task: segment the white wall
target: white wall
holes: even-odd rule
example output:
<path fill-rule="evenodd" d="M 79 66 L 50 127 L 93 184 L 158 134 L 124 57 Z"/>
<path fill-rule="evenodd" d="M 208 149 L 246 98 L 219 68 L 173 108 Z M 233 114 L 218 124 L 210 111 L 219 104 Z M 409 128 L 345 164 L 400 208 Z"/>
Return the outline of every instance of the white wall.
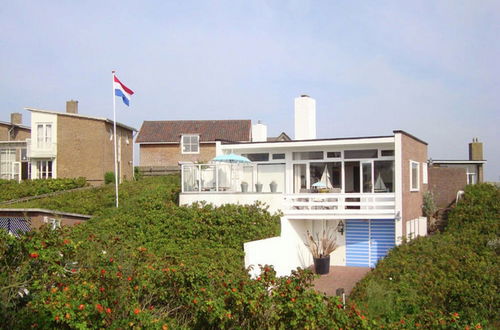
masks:
<path fill-rule="evenodd" d="M 179 205 L 189 205 L 195 202 L 204 201 L 218 206 L 226 204 L 232 204 L 249 205 L 253 204 L 257 201 L 263 202 L 269 206 L 269 212 L 273 213 L 283 209 L 283 195 L 280 193 L 223 193 L 212 192 L 210 193 L 182 193 L 179 197 Z"/>

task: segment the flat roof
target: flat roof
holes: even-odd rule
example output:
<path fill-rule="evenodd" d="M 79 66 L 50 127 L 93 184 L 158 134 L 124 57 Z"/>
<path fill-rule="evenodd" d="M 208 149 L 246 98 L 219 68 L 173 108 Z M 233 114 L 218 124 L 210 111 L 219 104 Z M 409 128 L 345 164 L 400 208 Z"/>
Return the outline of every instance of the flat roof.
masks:
<path fill-rule="evenodd" d="M 61 112 L 50 110 L 46 110 L 27 107 L 23 108 L 29 111 L 36 112 L 47 113 L 51 114 L 68 116 L 87 119 L 102 121 L 112 124 L 114 122 L 110 119 L 102 117 L 96 117 L 78 114 L 69 113 L 65 112 Z M 137 129 L 118 122 L 116 122 L 116 125 L 129 130 L 138 132 L 137 131 Z"/>
<path fill-rule="evenodd" d="M 487 162 L 486 160 L 441 160 L 429 159 L 429 163 L 451 164 L 483 164 Z"/>

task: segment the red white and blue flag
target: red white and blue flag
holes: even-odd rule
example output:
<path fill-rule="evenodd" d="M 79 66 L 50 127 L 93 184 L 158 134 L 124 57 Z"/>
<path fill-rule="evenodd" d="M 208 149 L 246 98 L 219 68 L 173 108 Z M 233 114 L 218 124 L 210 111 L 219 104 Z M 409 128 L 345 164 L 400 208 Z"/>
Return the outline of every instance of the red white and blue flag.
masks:
<path fill-rule="evenodd" d="M 115 95 L 121 97 L 124 103 L 125 103 L 128 107 L 130 102 L 130 98 L 134 93 L 132 90 L 127 87 L 122 83 L 120 81 L 115 75 L 113 83 L 114 87 Z"/>

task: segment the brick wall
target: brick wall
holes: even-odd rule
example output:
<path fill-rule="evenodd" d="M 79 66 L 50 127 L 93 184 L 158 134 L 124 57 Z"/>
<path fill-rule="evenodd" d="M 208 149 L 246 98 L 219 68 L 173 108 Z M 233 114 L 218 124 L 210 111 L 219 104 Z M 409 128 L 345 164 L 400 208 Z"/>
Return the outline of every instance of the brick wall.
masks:
<path fill-rule="evenodd" d="M 202 143 L 200 146 L 200 154 L 182 154 L 180 144 L 140 144 L 140 166 L 142 167 L 169 166 L 167 167 L 178 166 L 179 161 L 201 162 L 203 163 L 208 162 L 216 156 L 216 148 L 215 143 Z"/>
<path fill-rule="evenodd" d="M 102 183 L 104 180 L 104 174 L 109 171 L 114 171 L 114 164 L 113 141 L 110 137 L 112 133 L 112 125 L 103 121 L 62 115 L 58 117 L 57 133 L 58 131 L 57 152 L 57 177 L 85 177 L 92 183 Z M 132 134 L 130 131 L 117 127 L 118 142 L 121 134 L 121 179 L 130 179 L 133 177 L 132 150 Z M 127 135 L 129 143 L 126 144 Z"/>
<path fill-rule="evenodd" d="M 456 193 L 464 188 L 466 184 L 466 172 L 465 168 L 453 168 L 437 167 L 429 166 L 429 190 L 433 192 L 436 204 L 440 208 L 446 207 L 454 201 L 456 197 Z"/>
<path fill-rule="evenodd" d="M 13 131 L 12 132 L 11 131 L 12 135 L 9 139 L 9 130 L 10 130 L 12 126 L 3 124 L 0 124 L 0 141 L 23 141 L 28 138 L 30 138 L 31 133 L 29 129 L 25 129 L 17 127 L 15 127 Z"/>
<path fill-rule="evenodd" d="M 406 134 L 402 134 L 402 203 L 403 209 L 402 213 L 403 227 L 403 237 L 406 237 L 406 222 L 422 216 L 422 206 L 423 194 L 427 191 L 428 185 L 422 183 L 423 175 L 423 166 L 422 164 L 427 162 L 427 145 Z M 420 164 L 419 169 L 419 191 L 411 191 L 410 186 L 410 179 L 411 173 L 410 160 L 418 162 Z"/>

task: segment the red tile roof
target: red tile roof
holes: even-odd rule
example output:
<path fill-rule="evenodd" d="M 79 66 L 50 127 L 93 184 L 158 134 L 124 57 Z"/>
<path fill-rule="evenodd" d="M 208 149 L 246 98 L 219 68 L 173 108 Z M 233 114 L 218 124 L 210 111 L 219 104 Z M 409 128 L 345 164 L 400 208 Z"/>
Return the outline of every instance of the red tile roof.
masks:
<path fill-rule="evenodd" d="M 251 140 L 251 120 L 181 120 L 179 121 L 144 121 L 136 140 L 136 143 L 171 142 L 180 143 L 181 135 L 190 134 L 198 134 L 200 137 L 200 142 L 212 142 L 218 140 L 224 140 L 236 142 L 247 142 Z"/>

